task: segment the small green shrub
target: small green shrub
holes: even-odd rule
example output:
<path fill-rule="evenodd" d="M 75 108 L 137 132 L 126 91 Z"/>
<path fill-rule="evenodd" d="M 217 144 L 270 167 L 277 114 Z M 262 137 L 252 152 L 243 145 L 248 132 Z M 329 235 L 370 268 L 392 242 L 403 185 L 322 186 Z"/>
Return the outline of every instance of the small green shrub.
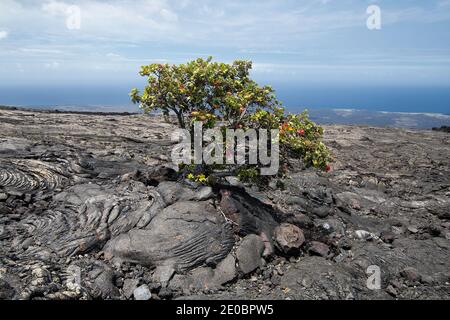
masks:
<path fill-rule="evenodd" d="M 147 77 L 148 83 L 141 95 L 137 89 L 133 89 L 130 95 L 134 103 L 139 103 L 141 108 L 147 112 L 160 110 L 167 116 L 172 111 L 177 117 L 178 123 L 181 128 L 188 128 L 190 121 L 194 117 L 218 115 L 231 127 L 236 126 L 257 109 L 271 109 L 278 105 L 273 89 L 269 86 L 259 87 L 257 83 L 250 78 L 249 73 L 253 63 L 246 61 L 236 61 L 231 64 L 213 62 L 211 57 L 205 60 L 200 58 L 185 64 L 176 65 L 162 64 L 153 64 L 141 67 L 140 76 Z M 215 124 L 211 120 L 211 125 Z"/>
<path fill-rule="evenodd" d="M 192 130 L 194 121 L 202 121 L 204 129 L 216 127 L 220 127 L 224 132 L 226 128 L 238 129 L 279 129 L 280 153 L 280 165 L 285 170 L 292 159 L 303 159 L 306 165 L 329 171 L 330 153 L 322 141 L 323 129 L 310 120 L 306 111 L 300 114 L 287 114 L 275 96 L 274 91 L 270 86 L 260 86 L 251 78 L 249 73 L 252 67 L 252 63 L 248 61 L 236 61 L 231 64 L 213 62 L 211 57 L 205 60 L 199 59 L 181 65 L 153 64 L 141 68 L 140 75 L 147 78 L 148 84 L 141 94 L 138 89 L 133 89 L 130 94 L 132 101 L 139 104 L 145 112 L 160 111 L 167 117 L 172 113 L 176 115 L 179 127 Z M 184 165 L 179 169 L 185 173 L 185 177 L 195 182 L 206 183 L 214 173 L 229 170 L 243 181 L 253 181 L 259 178 L 260 165 L 229 166 L 223 165 L 200 166 Z"/>

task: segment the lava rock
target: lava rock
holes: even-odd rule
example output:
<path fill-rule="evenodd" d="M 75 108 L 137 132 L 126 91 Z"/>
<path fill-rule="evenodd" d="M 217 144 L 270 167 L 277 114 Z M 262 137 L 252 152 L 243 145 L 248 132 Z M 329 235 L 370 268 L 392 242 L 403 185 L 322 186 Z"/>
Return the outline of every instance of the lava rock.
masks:
<path fill-rule="evenodd" d="M 106 299 L 107 298 L 118 298 L 120 295 L 119 290 L 114 284 L 114 271 L 110 268 L 105 265 L 101 264 L 101 266 L 95 269 L 91 272 L 91 276 L 95 278 L 93 283 L 92 288 L 101 292 L 101 297 Z"/>
<path fill-rule="evenodd" d="M 357 230 L 356 232 L 355 230 L 355 235 L 358 239 L 363 240 L 371 240 L 373 238 L 373 234 L 365 230 Z"/>
<path fill-rule="evenodd" d="M 386 288 L 386 292 L 390 295 L 394 297 L 397 297 L 398 293 L 396 289 L 391 285 L 390 285 Z"/>
<path fill-rule="evenodd" d="M 124 282 L 122 290 L 123 290 L 123 294 L 126 298 L 130 299 L 132 297 L 135 290 L 138 286 L 139 284 L 139 280 L 137 279 L 125 279 Z"/>
<path fill-rule="evenodd" d="M 173 296 L 173 291 L 169 288 L 163 288 L 159 291 L 158 295 L 161 299 L 165 299 L 166 300 L 171 299 Z"/>
<path fill-rule="evenodd" d="M 166 265 L 158 266 L 153 274 L 152 278 L 154 282 L 159 283 L 160 283 L 162 287 L 166 287 L 175 272 L 175 268 L 171 265 L 167 264 L 169 265 Z"/>
<path fill-rule="evenodd" d="M 8 215 L 12 215 L 13 213 L 13 211 L 6 206 L 0 203 L 0 214 L 4 216 Z"/>
<path fill-rule="evenodd" d="M 221 196 L 220 203 L 220 207 L 222 212 L 229 220 L 233 221 L 233 228 L 236 233 L 242 236 L 253 234 L 259 235 L 263 233 L 267 235 L 272 235 L 274 228 L 279 225 L 274 218 L 277 214 L 275 210 L 270 206 L 264 203 L 255 197 L 251 196 L 242 189 L 231 187 L 225 187 L 219 190 Z"/>
<path fill-rule="evenodd" d="M 396 237 L 394 233 L 390 231 L 385 231 L 381 233 L 381 240 L 385 242 L 390 244 L 394 241 Z"/>
<path fill-rule="evenodd" d="M 225 178 L 225 179 L 230 185 L 235 186 L 242 187 L 243 185 L 241 181 L 240 181 L 238 177 L 232 176 L 228 176 L 226 177 Z"/>
<path fill-rule="evenodd" d="M 417 282 L 421 280 L 421 276 L 418 270 L 412 267 L 407 267 L 400 272 L 401 276 L 405 278 L 407 280 L 411 282 Z"/>
<path fill-rule="evenodd" d="M 312 225 L 313 227 L 313 222 L 311 218 L 306 215 L 298 212 L 289 217 L 286 222 L 293 224 L 301 228 L 310 228 Z"/>
<path fill-rule="evenodd" d="M 213 195 L 212 188 L 205 186 L 206 187 L 191 188 L 176 182 L 170 181 L 164 181 L 158 184 L 157 191 L 162 197 L 166 206 L 171 205 L 178 201 L 193 201 L 191 200 L 199 201 L 203 201 L 209 199 Z"/>
<path fill-rule="evenodd" d="M 412 226 L 410 226 L 407 228 L 410 233 L 415 234 L 419 232 L 419 231 L 416 227 Z"/>
<path fill-rule="evenodd" d="M 236 251 L 236 254 L 239 265 L 240 270 L 245 274 L 250 273 L 262 265 L 262 255 L 264 251 L 265 247 L 264 243 L 260 237 L 256 235 L 249 235 L 244 238 L 239 246 Z"/>
<path fill-rule="evenodd" d="M 175 274 L 171 280 L 167 288 L 173 291 L 194 290 L 192 291 L 214 290 L 219 288 L 223 285 L 234 280 L 237 276 L 236 259 L 230 254 L 213 269 L 210 267 L 203 267 L 197 268 L 185 274 Z"/>
<path fill-rule="evenodd" d="M 443 132 L 450 133 L 450 126 L 443 126 L 439 127 L 433 127 L 432 130 L 434 131 L 438 131 Z"/>
<path fill-rule="evenodd" d="M 285 254 L 296 254 L 301 248 L 305 241 L 305 237 L 302 230 L 298 227 L 294 225 L 285 223 L 279 226 L 275 229 L 274 234 L 275 245 L 279 251 Z"/>
<path fill-rule="evenodd" d="M 365 269 L 372 264 L 381 265 L 383 275 L 401 298 L 426 299 L 447 299 L 448 263 L 450 220 L 448 181 L 450 162 L 449 140 L 443 134 L 424 130 L 401 130 L 390 128 L 333 125 L 325 127 L 323 141 L 334 155 L 333 174 L 327 175 L 301 165 L 289 167 L 289 179 L 282 179 L 284 190 L 273 184 L 273 190 L 246 185 L 247 190 L 218 182 L 213 188 L 181 182 L 173 169 L 163 170 L 160 161 L 167 161 L 172 147 L 169 136 L 175 127 L 156 116 L 114 116 L 115 122 L 105 121 L 105 116 L 44 113 L 33 111 L 5 111 L 0 108 L 0 193 L 9 197 L 0 201 L 0 296 L 9 299 L 98 299 L 115 286 L 121 288 L 119 299 L 126 299 L 123 293 L 126 278 L 136 280 L 130 287 L 146 283 L 149 290 L 164 297 L 193 294 L 205 294 L 204 298 L 337 299 L 387 299 L 396 294 L 391 290 L 367 290 Z M 333 260 L 309 254 L 299 259 L 275 257 L 266 267 L 258 256 L 264 280 L 254 276 L 255 281 L 240 279 L 228 286 L 219 285 L 236 280 L 240 272 L 233 249 L 238 236 L 258 235 L 264 244 L 274 244 L 274 229 L 281 223 L 290 223 L 302 229 L 306 238 L 332 245 L 339 257 Z M 163 288 L 151 279 L 152 269 L 170 264 L 176 270 L 168 286 L 181 278 L 179 289 Z M 382 237 L 383 241 L 357 241 L 353 230 L 366 230 L 378 236 L 384 229 L 395 233 L 394 242 L 391 235 Z M 115 280 L 94 265 L 96 261 L 118 266 L 122 260 L 129 270 L 116 271 Z M 421 285 L 405 280 L 398 272 L 407 265 L 419 269 Z M 66 270 L 71 263 L 80 267 L 79 274 L 71 287 Z M 412 224 L 420 230 L 414 236 L 408 229 Z M 342 227 L 331 223 L 332 218 L 342 222 Z M 433 276 L 433 282 L 424 274 Z M 52 134 L 46 132 L 50 125 Z"/>
<path fill-rule="evenodd" d="M 420 278 L 421 283 L 430 285 L 434 284 L 435 281 L 433 277 L 428 275 L 421 275 L 421 280 Z"/>
<path fill-rule="evenodd" d="M 317 256 L 327 257 L 329 254 L 330 250 L 329 246 L 321 242 L 313 241 L 312 241 L 309 246 L 308 251 L 310 253 L 313 255 L 319 255 Z"/>
<path fill-rule="evenodd" d="M 0 300 L 7 300 L 12 299 L 15 295 L 16 294 L 15 290 L 8 282 L 3 279 L 0 278 Z"/>
<path fill-rule="evenodd" d="M 135 299 L 136 300 L 143 301 L 147 301 L 151 299 L 152 297 L 151 291 L 147 285 L 142 285 L 134 290 L 133 295 Z"/>
<path fill-rule="evenodd" d="M 111 239 L 106 245 L 104 250 L 107 254 L 125 261 L 145 265 L 162 266 L 171 263 L 179 271 L 191 270 L 198 266 L 223 260 L 231 250 L 234 244 L 234 236 L 230 227 L 223 218 L 209 202 L 179 201 L 167 207 L 157 214 L 144 229 L 135 229 Z"/>
<path fill-rule="evenodd" d="M 221 285 L 228 283 L 235 279 L 237 275 L 236 262 L 236 260 L 233 255 L 229 254 L 227 257 L 218 264 L 214 271 L 214 278 L 215 282 Z"/>

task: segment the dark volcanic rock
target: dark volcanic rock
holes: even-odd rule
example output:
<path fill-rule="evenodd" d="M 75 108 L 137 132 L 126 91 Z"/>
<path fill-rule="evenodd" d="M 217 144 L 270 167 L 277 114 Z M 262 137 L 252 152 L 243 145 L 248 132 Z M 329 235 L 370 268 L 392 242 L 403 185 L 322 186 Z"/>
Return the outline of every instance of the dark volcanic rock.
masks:
<path fill-rule="evenodd" d="M 200 291 L 220 288 L 221 286 L 230 282 L 237 277 L 236 259 L 230 254 L 215 267 L 217 268 L 203 267 L 195 269 L 183 275 L 175 275 L 171 281 L 167 289 L 171 291 L 177 291 L 182 292 L 186 290 Z"/>
<path fill-rule="evenodd" d="M 365 283 L 354 280 L 356 275 L 351 273 L 349 268 L 331 262 L 321 257 L 307 257 L 294 265 L 286 274 L 282 276 L 281 282 L 281 286 L 290 289 L 290 294 L 297 299 L 349 299 L 358 298 L 358 292 L 363 289 Z M 318 288 L 325 288 L 327 289 L 321 290 Z"/>
<path fill-rule="evenodd" d="M 450 126 L 442 126 L 438 128 L 437 127 L 432 129 L 434 131 L 439 131 L 443 132 L 450 133 Z"/>
<path fill-rule="evenodd" d="M 224 186 L 224 187 L 220 189 L 221 196 L 220 207 L 226 217 L 232 221 L 235 227 L 236 232 L 243 236 L 250 234 L 263 234 L 270 239 L 274 229 L 278 224 L 275 219 L 276 215 L 274 209 L 251 197 L 240 188 L 229 188 Z"/>
<path fill-rule="evenodd" d="M 16 294 L 16 293 L 13 287 L 11 287 L 11 285 L 3 279 L 0 279 L 0 300 L 8 300 L 13 299 Z"/>
<path fill-rule="evenodd" d="M 421 276 L 417 269 L 416 269 L 412 267 L 407 267 L 401 271 L 401 275 L 406 279 L 409 281 L 413 282 L 417 282 L 420 281 L 421 277 Z"/>
<path fill-rule="evenodd" d="M 274 236 L 276 247 L 284 254 L 297 254 L 305 241 L 305 238 L 302 230 L 296 226 L 289 224 L 284 223 L 277 227 L 274 232 Z"/>
<path fill-rule="evenodd" d="M 100 297 L 104 299 L 111 298 L 116 299 L 120 297 L 118 288 L 114 284 L 114 280 L 115 276 L 114 271 L 109 267 L 103 264 L 98 264 L 94 270 L 90 272 L 90 276 L 92 280 L 92 291 L 96 290 L 100 293 Z"/>
<path fill-rule="evenodd" d="M 236 255 L 239 262 L 239 268 L 245 275 L 253 271 L 262 265 L 262 255 L 264 251 L 265 246 L 262 240 L 259 236 L 255 235 L 249 235 L 244 238 L 239 246 L 236 251 Z"/>
<path fill-rule="evenodd" d="M 260 189 L 234 181 L 221 181 L 210 188 L 183 183 L 168 161 L 172 144 L 170 136 L 174 126 L 152 116 L 44 113 L 18 110 L 0 110 L 0 286 L 0 299 L 130 299 L 138 286 L 144 286 L 143 298 L 194 298 L 198 297 L 234 299 L 448 299 L 448 267 L 450 243 L 450 137 L 440 132 L 335 125 L 325 127 L 325 144 L 331 148 L 334 160 L 332 173 L 323 173 L 294 162 L 287 177 Z M 367 288 L 368 267 L 378 266 L 381 271 L 381 291 Z M 293 251 L 304 247 L 314 256 L 289 256 Z M 283 258 L 274 254 L 274 244 L 279 246 Z M 359 230 L 371 236 L 358 239 Z"/>
<path fill-rule="evenodd" d="M 323 243 L 315 241 L 312 241 L 309 245 L 308 251 L 312 254 L 324 257 L 327 257 L 330 251 L 330 250 L 329 246 Z"/>
<path fill-rule="evenodd" d="M 221 215 L 207 202 L 178 202 L 161 210 L 144 228 L 131 230 L 112 239 L 106 244 L 105 252 L 124 261 L 128 261 L 145 265 L 173 264 L 177 270 L 188 270 L 200 265 L 212 263 L 216 264 L 227 256 L 234 244 L 234 238 L 233 234 Z"/>
<path fill-rule="evenodd" d="M 137 279 L 125 279 L 123 286 L 123 292 L 124 296 L 128 299 L 132 297 L 133 295 L 134 290 L 138 287 L 139 283 L 139 280 Z"/>

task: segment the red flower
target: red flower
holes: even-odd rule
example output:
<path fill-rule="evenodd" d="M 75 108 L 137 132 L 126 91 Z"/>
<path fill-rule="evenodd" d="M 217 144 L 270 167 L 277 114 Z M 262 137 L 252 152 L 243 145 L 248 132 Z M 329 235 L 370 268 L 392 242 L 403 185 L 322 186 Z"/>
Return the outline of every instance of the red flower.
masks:
<path fill-rule="evenodd" d="M 326 172 L 330 172 L 331 171 L 331 167 L 332 166 L 328 165 L 326 167 Z"/>
<path fill-rule="evenodd" d="M 302 129 L 301 129 L 296 132 L 300 135 L 304 135 L 305 133 L 306 132 Z"/>

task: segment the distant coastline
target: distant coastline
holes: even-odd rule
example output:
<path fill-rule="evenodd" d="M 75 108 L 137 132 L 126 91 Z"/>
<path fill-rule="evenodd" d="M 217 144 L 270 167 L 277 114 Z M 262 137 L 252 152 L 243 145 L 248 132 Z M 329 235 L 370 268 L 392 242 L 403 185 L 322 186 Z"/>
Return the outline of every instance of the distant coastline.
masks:
<path fill-rule="evenodd" d="M 360 125 L 415 129 L 430 129 L 435 127 L 448 126 L 450 125 L 450 115 L 439 113 L 402 112 L 388 111 L 375 111 L 360 109 L 309 109 L 312 120 L 322 124 L 337 124 Z"/>
<path fill-rule="evenodd" d="M 382 127 L 404 128 L 411 129 L 430 129 L 443 126 L 450 126 L 450 115 L 441 113 L 400 112 L 388 111 L 373 111 L 361 109 L 345 108 L 321 108 L 319 109 L 308 109 L 311 119 L 319 124 L 328 125 L 332 124 L 355 125 L 362 125 Z M 123 106 L 108 106 L 88 105 L 84 106 L 68 105 L 34 106 L 6 106 L 0 105 L 0 109 L 36 111 L 54 113 L 88 114 L 107 115 L 130 115 L 143 113 L 137 107 Z M 300 112 L 303 108 L 286 108 L 292 112 Z"/>

